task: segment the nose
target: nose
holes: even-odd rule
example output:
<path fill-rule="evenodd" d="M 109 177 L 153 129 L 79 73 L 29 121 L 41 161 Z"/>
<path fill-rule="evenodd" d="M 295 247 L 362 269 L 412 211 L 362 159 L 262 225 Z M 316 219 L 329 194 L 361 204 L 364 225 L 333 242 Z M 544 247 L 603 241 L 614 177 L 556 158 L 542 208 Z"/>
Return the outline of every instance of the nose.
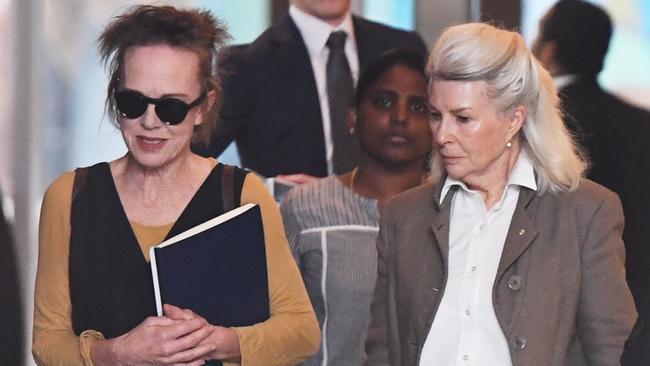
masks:
<path fill-rule="evenodd" d="M 409 117 L 409 108 L 408 101 L 404 100 L 399 100 L 395 105 L 392 111 L 392 122 L 400 124 L 407 124 Z"/>
<path fill-rule="evenodd" d="M 439 120 L 435 120 L 431 122 L 431 127 L 433 135 L 434 141 L 438 146 L 443 146 L 451 141 L 451 137 L 450 128 L 449 122 L 443 117 Z"/>
<path fill-rule="evenodd" d="M 143 116 L 140 117 L 140 123 L 142 127 L 146 130 L 152 130 L 158 128 L 160 128 L 164 123 L 160 120 L 155 111 L 155 105 L 149 104 L 146 111 Z"/>

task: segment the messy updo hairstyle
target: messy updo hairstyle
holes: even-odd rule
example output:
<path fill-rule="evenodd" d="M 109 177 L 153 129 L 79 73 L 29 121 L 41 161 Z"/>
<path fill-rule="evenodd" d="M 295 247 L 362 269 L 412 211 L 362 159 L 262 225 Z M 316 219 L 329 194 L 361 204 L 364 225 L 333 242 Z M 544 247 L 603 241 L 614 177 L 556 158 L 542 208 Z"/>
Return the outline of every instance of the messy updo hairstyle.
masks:
<path fill-rule="evenodd" d="M 178 9 L 171 6 L 160 6 L 140 5 L 131 8 L 125 13 L 114 18 L 106 27 L 98 39 L 100 52 L 103 63 L 107 66 L 110 78 L 105 105 L 105 109 L 114 124 L 118 126 L 118 114 L 114 97 L 120 86 L 120 79 L 124 72 L 124 56 L 131 47 L 159 45 L 181 48 L 196 53 L 199 58 L 199 78 L 203 92 L 216 91 L 219 96 L 220 85 L 216 71 L 217 55 L 229 36 L 224 25 L 208 11 Z M 209 143 L 215 126 L 218 101 L 207 111 L 205 120 L 195 128 L 192 139 L 196 143 Z"/>
<path fill-rule="evenodd" d="M 451 27 L 445 30 L 436 44 L 429 58 L 427 69 L 431 77 L 431 85 L 440 80 L 451 81 L 485 81 L 487 85 L 487 98 L 499 112 L 512 111 L 515 107 L 521 105 L 525 107 L 527 115 L 519 135 L 522 148 L 531 159 L 537 179 L 538 195 L 548 190 L 553 192 L 570 191 L 577 189 L 588 165 L 583 150 L 577 145 L 565 126 L 560 112 L 557 91 L 550 75 L 535 58 L 526 46 L 523 39 L 519 34 L 482 23 L 469 23 Z M 433 182 L 439 180 L 444 174 L 444 168 L 439 156 L 434 156 L 431 169 Z"/>

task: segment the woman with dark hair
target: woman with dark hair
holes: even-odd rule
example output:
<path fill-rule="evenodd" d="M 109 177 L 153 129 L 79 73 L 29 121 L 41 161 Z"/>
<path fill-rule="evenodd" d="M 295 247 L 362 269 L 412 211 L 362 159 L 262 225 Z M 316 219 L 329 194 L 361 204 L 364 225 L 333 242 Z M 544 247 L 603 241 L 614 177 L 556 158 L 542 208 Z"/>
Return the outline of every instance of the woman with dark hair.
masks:
<path fill-rule="evenodd" d="M 375 246 L 380 206 L 389 198 L 398 193 L 421 184 L 424 176 L 423 166 L 431 146 L 431 137 L 426 106 L 426 81 L 422 57 L 402 50 L 386 54 L 369 66 L 361 75 L 354 100 L 349 112 L 349 129 L 359 142 L 360 150 L 359 165 L 347 174 L 329 177 L 295 188 L 284 201 L 281 209 L 292 250 L 300 268 L 322 329 L 321 353 L 307 361 L 306 365 L 359 365 L 364 357 L 363 346 L 369 315 L 369 308 L 376 275 L 376 253 Z"/>
<path fill-rule="evenodd" d="M 190 149 L 190 141 L 205 142 L 210 140 L 219 93 L 219 84 L 213 67 L 218 49 L 227 37 L 226 31 L 208 11 L 180 10 L 172 7 L 138 6 L 113 20 L 99 37 L 101 56 L 111 66 L 106 108 L 122 134 L 128 150 L 124 156 L 112 161 L 65 173 L 51 184 L 44 197 L 39 232 L 39 257 L 35 297 L 33 353 L 38 365 L 199 365 L 209 360 L 258 365 L 292 365 L 314 353 L 318 344 L 318 326 L 287 244 L 278 210 L 261 181 L 253 175 L 194 154 Z M 149 247 L 225 212 L 230 200 L 236 205 L 252 202 L 261 206 L 266 252 L 270 318 L 264 322 L 244 327 L 226 327 L 210 323 L 190 310 L 164 305 L 164 316 L 156 316 L 152 282 L 148 261 Z"/>
<path fill-rule="evenodd" d="M 377 244 L 378 272 L 366 345 L 366 365 L 507 365 L 520 366 L 617 365 L 636 316 L 633 301 L 625 280 L 625 256 L 622 238 L 623 216 L 620 200 L 614 193 L 583 177 L 588 164 L 564 125 L 558 106 L 558 95 L 549 74 L 532 55 L 519 34 L 480 22 L 449 27 L 441 36 L 431 54 L 428 67 L 430 78 L 428 103 L 435 147 L 430 183 L 401 194 L 388 202 L 383 210 Z"/>

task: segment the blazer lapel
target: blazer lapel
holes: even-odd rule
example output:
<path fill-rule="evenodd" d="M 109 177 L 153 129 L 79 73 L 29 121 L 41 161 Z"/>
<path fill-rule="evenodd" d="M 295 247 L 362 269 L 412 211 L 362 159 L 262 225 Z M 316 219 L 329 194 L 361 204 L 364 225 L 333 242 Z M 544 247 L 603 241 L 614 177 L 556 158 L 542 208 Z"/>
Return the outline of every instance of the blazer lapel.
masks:
<path fill-rule="evenodd" d="M 452 187 L 447 193 L 443 202 L 439 204 L 442 185 L 436 189 L 436 194 L 434 195 L 435 205 L 438 212 L 434 217 L 431 224 L 435 239 L 441 254 L 446 270 L 447 266 L 449 253 L 449 237 L 451 205 L 452 199 L 457 190 L 457 186 Z"/>
<path fill-rule="evenodd" d="M 522 187 L 519 196 L 517 204 L 513 215 L 505 242 L 495 281 L 499 281 L 505 272 L 521 255 L 530 245 L 534 239 L 539 234 L 531 215 L 535 205 L 535 191 Z"/>
<path fill-rule="evenodd" d="M 418 311 L 413 315 L 417 318 L 415 322 L 418 339 L 423 341 L 426 337 L 429 329 L 434 317 L 437 305 L 442 297 L 446 281 L 449 250 L 449 229 L 451 202 L 456 189 L 452 188 L 448 193 L 442 203 L 439 203 L 442 183 L 434 190 L 433 201 L 434 199 L 432 216 L 433 218 L 430 223 L 434 243 L 426 243 L 426 245 L 433 246 L 429 250 L 434 250 L 425 256 L 426 250 L 419 254 L 417 261 L 421 264 L 413 268 L 418 268 L 420 272 L 418 275 L 420 285 L 416 287 L 421 290 L 421 295 L 418 301 L 417 307 Z M 439 279 L 439 284 L 431 284 L 435 279 Z M 442 267 L 442 279 L 438 271 Z"/>

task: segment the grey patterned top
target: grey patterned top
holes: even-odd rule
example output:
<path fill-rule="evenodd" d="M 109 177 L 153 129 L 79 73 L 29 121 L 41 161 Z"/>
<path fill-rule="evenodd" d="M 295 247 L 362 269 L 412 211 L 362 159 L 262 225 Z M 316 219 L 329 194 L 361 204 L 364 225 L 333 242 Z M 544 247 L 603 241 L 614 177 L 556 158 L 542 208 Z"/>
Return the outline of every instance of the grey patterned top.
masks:
<path fill-rule="evenodd" d="M 363 349 L 369 318 L 369 311 L 376 278 L 376 240 L 378 229 L 379 213 L 377 200 L 362 197 L 343 185 L 337 177 L 331 176 L 296 188 L 289 193 L 281 208 L 287 235 L 294 257 L 298 264 L 321 327 L 322 343 L 318 354 L 305 361 L 302 365 L 361 366 L 365 353 Z"/>

